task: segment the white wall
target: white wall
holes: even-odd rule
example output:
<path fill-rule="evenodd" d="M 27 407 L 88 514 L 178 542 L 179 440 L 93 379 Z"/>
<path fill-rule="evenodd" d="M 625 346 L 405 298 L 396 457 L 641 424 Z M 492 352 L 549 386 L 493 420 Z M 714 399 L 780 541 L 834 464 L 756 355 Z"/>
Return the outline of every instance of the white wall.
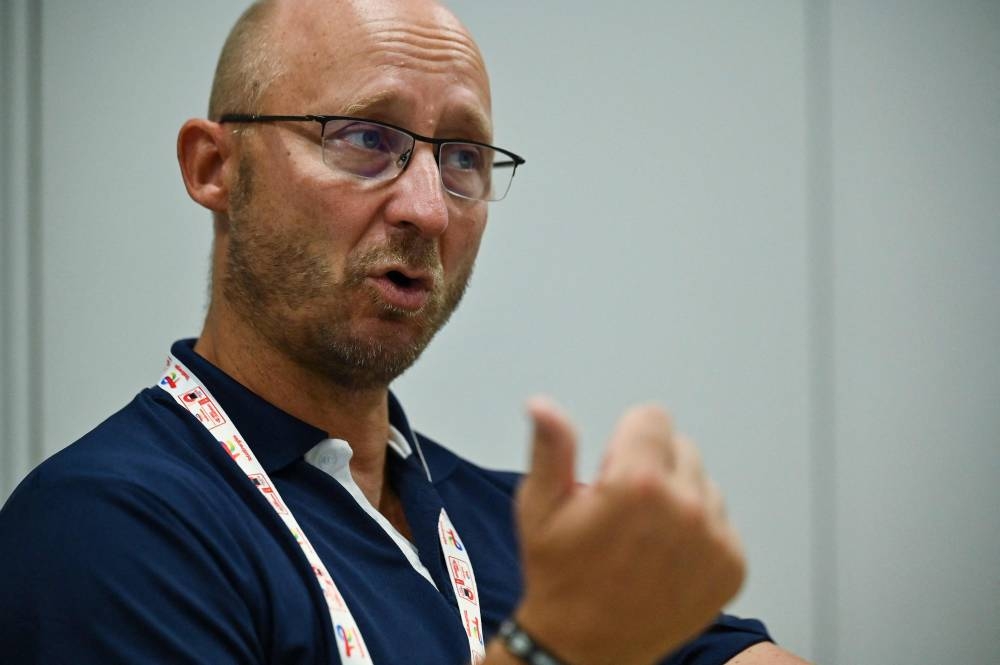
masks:
<path fill-rule="evenodd" d="M 1000 199 L 1000 3 L 855 3 L 795 2 L 478 2 L 451 3 L 479 40 L 492 73 L 498 142 L 528 157 L 508 199 L 495 206 L 472 288 L 459 314 L 397 388 L 419 428 L 489 466 L 522 467 L 528 433 L 520 408 L 526 396 L 544 390 L 563 402 L 578 421 L 584 444 L 580 472 L 591 474 L 618 413 L 635 400 L 659 399 L 700 443 L 747 542 L 752 578 L 733 610 L 764 617 L 780 643 L 830 664 L 996 661 L 1000 603 L 998 504 L 1000 373 L 994 345 L 1000 340 Z M 32 447 L 10 432 L 31 432 L 47 455 L 77 437 L 153 380 L 171 339 L 197 334 L 204 308 L 210 217 L 186 199 L 173 158 L 175 132 L 186 117 L 203 114 L 215 56 L 243 2 L 50 2 L 41 4 L 40 130 L 34 140 L 43 173 L 35 198 L 39 256 L 5 269 L 4 330 L 26 329 L 11 293 L 33 275 L 40 325 L 5 348 L 5 358 L 41 368 L 25 378 L 41 396 L 31 410 L 8 382 L 3 388 L 6 477 L 22 476 Z M 4 242 L 34 228 L 23 210 L 6 205 Z M 3 173 L 31 198 L 31 189 L 7 156 Z"/>

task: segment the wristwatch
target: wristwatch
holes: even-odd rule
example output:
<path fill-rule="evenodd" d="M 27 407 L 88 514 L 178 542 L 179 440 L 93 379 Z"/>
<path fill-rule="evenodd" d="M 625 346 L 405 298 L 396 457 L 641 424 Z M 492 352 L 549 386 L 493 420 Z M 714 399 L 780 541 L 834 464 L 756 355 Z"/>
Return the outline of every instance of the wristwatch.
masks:
<path fill-rule="evenodd" d="M 499 628 L 499 635 L 508 652 L 522 660 L 529 665 L 568 665 L 566 662 L 554 655 L 520 627 L 514 619 L 508 618 L 502 622 Z"/>

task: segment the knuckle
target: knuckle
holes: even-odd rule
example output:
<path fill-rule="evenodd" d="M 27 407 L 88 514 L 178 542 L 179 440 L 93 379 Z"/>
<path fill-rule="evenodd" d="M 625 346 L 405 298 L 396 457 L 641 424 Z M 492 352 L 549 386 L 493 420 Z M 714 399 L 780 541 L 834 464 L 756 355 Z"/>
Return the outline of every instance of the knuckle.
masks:
<path fill-rule="evenodd" d="M 661 498 L 664 493 L 664 484 L 665 480 L 662 474 L 654 468 L 643 468 L 635 470 L 629 483 L 630 496 L 635 500 L 644 502 Z"/>
<path fill-rule="evenodd" d="M 626 473 L 604 482 L 600 486 L 610 498 L 616 501 L 627 503 L 647 500 L 656 496 L 663 481 L 660 475 L 650 468 L 641 467 L 632 469 Z"/>
<path fill-rule="evenodd" d="M 675 507 L 678 519 L 682 527 L 692 532 L 698 532 L 706 530 L 710 521 L 708 507 L 706 503 L 698 497 L 688 492 L 681 492 L 676 494 Z"/>
<path fill-rule="evenodd" d="M 671 499 L 666 479 L 660 471 L 653 467 L 640 467 L 633 469 L 628 473 L 602 485 L 606 497 L 623 512 L 647 511 L 651 510 L 658 511 L 670 505 Z"/>

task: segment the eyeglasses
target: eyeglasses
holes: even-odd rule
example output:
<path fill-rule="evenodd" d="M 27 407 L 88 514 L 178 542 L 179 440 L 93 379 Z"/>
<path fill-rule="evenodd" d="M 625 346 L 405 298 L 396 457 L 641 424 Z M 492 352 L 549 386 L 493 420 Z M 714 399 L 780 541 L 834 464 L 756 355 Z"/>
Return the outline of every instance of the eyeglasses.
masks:
<path fill-rule="evenodd" d="M 277 115 L 225 114 L 219 119 L 220 123 L 320 122 L 323 160 L 332 169 L 365 179 L 385 181 L 398 177 L 408 166 L 417 140 L 435 146 L 435 157 L 443 188 L 453 195 L 471 200 L 498 201 L 506 196 L 517 168 L 526 162 L 523 158 L 509 151 L 478 141 L 426 137 L 397 126 L 356 117 L 327 115 Z"/>

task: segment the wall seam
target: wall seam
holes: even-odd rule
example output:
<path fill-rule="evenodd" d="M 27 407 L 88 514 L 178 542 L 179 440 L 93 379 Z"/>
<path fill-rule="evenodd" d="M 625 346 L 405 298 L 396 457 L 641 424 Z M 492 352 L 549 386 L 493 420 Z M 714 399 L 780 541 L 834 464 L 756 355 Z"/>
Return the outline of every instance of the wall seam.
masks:
<path fill-rule="evenodd" d="M 10 122 L 12 112 L 13 82 L 12 50 L 13 30 L 12 4 L 6 0 L 1 0 L 0 5 L 0 215 L 0 307 L 0 362 L 8 368 L 13 346 L 12 283 L 13 259 L 12 255 L 13 231 L 12 181 L 13 177 Z M 0 502 L 6 496 L 9 490 L 13 451 L 12 411 L 9 385 L 0 394 Z"/>
<path fill-rule="evenodd" d="M 0 6 L 2 40 L 2 116 L 0 120 L 0 133 L 3 223 L 0 232 L 3 242 L 0 294 L 3 309 L 0 313 L 0 357 L 5 377 L 0 410 L 0 502 L 4 501 L 21 477 L 42 458 L 43 449 L 41 434 L 42 413 L 41 368 L 42 271 L 41 196 L 41 150 L 39 133 L 41 106 L 41 3 L 36 0 L 4 0 Z"/>
<path fill-rule="evenodd" d="M 30 324 L 29 347 L 30 398 L 28 415 L 30 432 L 29 463 L 33 466 L 40 462 L 45 454 L 42 406 L 44 402 L 43 369 L 43 322 L 44 273 L 43 269 L 42 198 L 41 188 L 42 176 L 42 63 L 43 47 L 42 8 L 43 0 L 36 0 L 29 3 L 28 80 L 29 93 L 26 129 L 30 138 L 28 158 L 28 186 L 29 272 L 29 320 Z"/>
<path fill-rule="evenodd" d="M 829 0 L 810 0 L 806 4 L 805 20 L 806 52 L 807 165 L 810 304 L 810 404 L 813 566 L 813 643 L 817 662 L 837 663 L 838 641 L 838 591 L 836 542 L 837 520 L 837 484 L 835 376 L 836 365 L 834 332 L 835 304 L 833 165 L 833 147 L 832 126 L 833 104 L 831 51 L 832 37 L 831 9 Z"/>

